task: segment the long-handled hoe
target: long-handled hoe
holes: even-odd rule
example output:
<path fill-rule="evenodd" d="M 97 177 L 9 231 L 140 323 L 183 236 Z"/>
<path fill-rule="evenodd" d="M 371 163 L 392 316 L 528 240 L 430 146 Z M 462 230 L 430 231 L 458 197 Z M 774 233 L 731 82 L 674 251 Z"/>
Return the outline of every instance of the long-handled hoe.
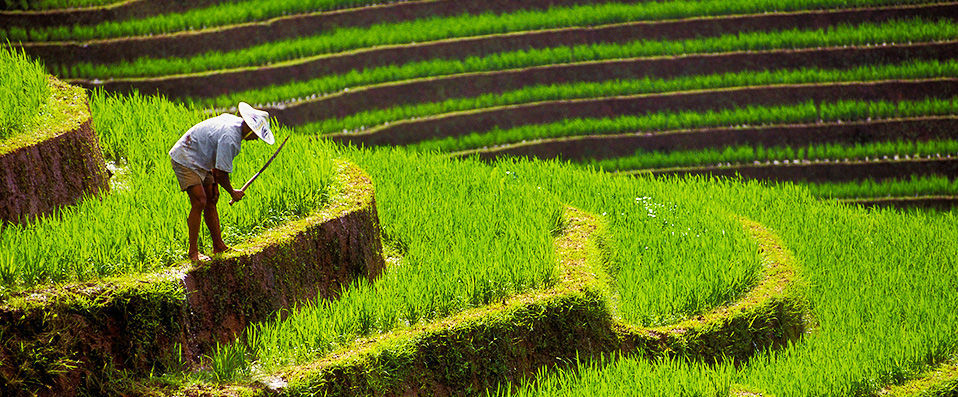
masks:
<path fill-rule="evenodd" d="M 243 186 L 240 190 L 244 192 L 270 164 L 277 156 L 280 151 L 288 140 L 290 136 L 287 136 L 271 157 L 256 174 L 253 175 Z M 229 203 L 229 205 L 232 205 L 236 202 L 232 199 Z"/>

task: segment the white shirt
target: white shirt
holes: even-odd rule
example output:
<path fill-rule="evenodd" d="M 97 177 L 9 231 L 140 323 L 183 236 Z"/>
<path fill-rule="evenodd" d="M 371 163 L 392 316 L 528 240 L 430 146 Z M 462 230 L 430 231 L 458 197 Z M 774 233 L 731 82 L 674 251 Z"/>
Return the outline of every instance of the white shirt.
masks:
<path fill-rule="evenodd" d="M 215 168 L 228 173 L 232 172 L 234 157 L 239 154 L 242 140 L 243 119 L 234 115 L 225 113 L 203 121 L 190 128 L 176 143 L 168 153 L 174 161 L 190 168 L 209 171 Z"/>

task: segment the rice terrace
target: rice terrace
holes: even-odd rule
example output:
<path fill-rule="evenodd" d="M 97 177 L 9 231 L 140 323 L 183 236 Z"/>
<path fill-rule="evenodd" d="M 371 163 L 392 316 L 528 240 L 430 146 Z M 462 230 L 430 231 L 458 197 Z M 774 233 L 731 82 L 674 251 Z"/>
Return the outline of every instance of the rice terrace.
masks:
<path fill-rule="evenodd" d="M 1 0 L 0 22 L 0 396 L 958 396 L 958 1 L 899 0 Z"/>

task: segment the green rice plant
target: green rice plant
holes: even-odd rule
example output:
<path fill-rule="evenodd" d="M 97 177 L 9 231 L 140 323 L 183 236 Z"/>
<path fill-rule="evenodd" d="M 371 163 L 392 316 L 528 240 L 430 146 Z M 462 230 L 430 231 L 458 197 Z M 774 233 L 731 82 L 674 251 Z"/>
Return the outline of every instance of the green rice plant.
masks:
<path fill-rule="evenodd" d="M 345 155 L 369 172 L 376 186 L 376 201 L 384 242 L 402 256 L 373 283 L 361 281 L 352 285 L 335 301 L 321 299 L 293 310 L 285 319 L 254 325 L 247 330 L 247 341 L 252 358 L 250 365 L 268 372 L 279 367 L 315 359 L 362 336 L 404 328 L 412 324 L 444 317 L 468 308 L 481 306 L 532 288 L 545 288 L 555 283 L 556 274 L 551 232 L 558 220 L 559 202 L 523 185 L 507 171 L 475 162 L 451 162 L 440 156 L 405 153 L 397 148 L 377 151 L 347 151 Z"/>
<path fill-rule="evenodd" d="M 911 178 L 886 181 L 877 181 L 868 179 L 854 182 L 836 183 L 814 183 L 805 185 L 814 195 L 819 197 L 840 199 L 851 198 L 911 197 L 934 195 L 943 195 L 954 196 L 958 195 L 958 179 L 941 176 L 911 176 Z"/>
<path fill-rule="evenodd" d="M 804 84 L 834 82 L 848 82 L 946 77 L 958 76 L 958 61 L 933 61 L 910 61 L 900 64 L 868 65 L 850 69 L 825 69 L 811 68 L 766 70 L 704 75 L 684 76 L 672 79 L 645 78 L 634 80 L 612 80 L 597 82 L 579 82 L 564 84 L 529 86 L 513 91 L 486 94 L 476 97 L 449 99 L 441 102 L 421 103 L 384 109 L 369 110 L 339 119 L 328 119 L 308 124 L 305 129 L 311 131 L 349 131 L 356 132 L 395 121 L 431 116 L 454 112 L 543 101 L 551 101 L 685 91 L 782 84 Z"/>
<path fill-rule="evenodd" d="M 42 63 L 27 56 L 22 50 L 12 49 L 7 46 L 0 48 L 0 143 L 17 135 L 29 133 L 37 126 L 41 115 L 50 99 L 51 91 L 49 78 Z"/>
<path fill-rule="evenodd" d="M 109 96 L 98 91 L 93 93 L 91 104 L 95 129 L 98 133 L 104 155 L 110 163 L 121 170 L 113 180 L 110 194 L 97 199 L 87 199 L 27 225 L 5 225 L 0 235 L 0 294 L 40 284 L 77 281 L 107 276 L 156 271 L 184 259 L 187 246 L 186 219 L 190 200 L 178 189 L 167 151 L 189 127 L 203 118 L 202 112 L 171 103 L 161 98 L 139 96 L 121 97 Z M 325 144 L 293 139 L 249 192 L 241 205 L 227 206 L 227 200 L 220 200 L 220 214 L 224 238 L 228 244 L 238 244 L 265 229 L 294 218 L 306 215 L 326 203 L 332 172 L 332 149 Z M 275 148 L 256 142 L 243 144 L 243 153 L 237 160 L 232 179 L 238 186 L 263 164 Z M 277 135 L 289 134 L 289 130 L 278 128 Z"/>
<path fill-rule="evenodd" d="M 3 0 L 1 10 L 13 10 L 34 11 L 92 7 L 120 3 L 126 0 Z"/>
<path fill-rule="evenodd" d="M 781 49 L 882 44 L 886 43 L 949 40 L 958 35 L 958 24 L 945 20 L 931 22 L 914 19 L 880 24 L 867 23 L 853 26 L 840 25 L 828 29 L 755 32 L 673 41 L 640 40 L 622 44 L 603 43 L 568 47 L 564 46 L 506 52 L 482 56 L 470 56 L 463 59 L 435 59 L 354 71 L 307 80 L 231 93 L 212 98 L 191 98 L 195 103 L 219 107 L 229 107 L 241 100 L 260 104 L 318 97 L 356 87 L 390 82 L 464 73 L 481 72 L 566 63 L 643 57 Z M 113 72 L 103 71 L 110 77 Z M 141 75 L 137 68 L 133 72 Z"/>
<path fill-rule="evenodd" d="M 531 186 L 553 193 L 565 203 L 600 215 L 608 225 L 609 273 L 612 277 L 619 314 L 630 323 L 646 327 L 673 324 L 737 298 L 758 281 L 761 263 L 757 246 L 745 233 L 739 222 L 728 211 L 712 202 L 695 198 L 708 183 L 703 179 L 677 180 L 657 180 L 638 178 L 612 178 L 598 170 L 574 170 L 568 164 L 504 159 L 496 163 L 497 167 L 507 169 Z"/>
<path fill-rule="evenodd" d="M 876 142 L 848 144 L 820 144 L 797 147 L 769 147 L 744 145 L 713 149 L 690 151 L 657 152 L 639 152 L 632 156 L 588 161 L 589 165 L 611 171 L 616 171 L 684 167 L 761 163 L 778 161 L 869 160 L 912 157 L 918 158 L 955 153 L 958 149 L 958 141 L 950 140 L 916 141 L 904 140 L 886 142 Z"/>
<path fill-rule="evenodd" d="M 895 102 L 881 101 L 846 101 L 814 103 L 810 101 L 794 105 L 768 106 L 747 106 L 743 108 L 731 108 L 701 112 L 662 112 L 606 118 L 565 119 L 556 123 L 524 125 L 503 130 L 496 128 L 490 131 L 470 133 L 466 135 L 422 141 L 406 146 L 411 149 L 422 151 L 459 151 L 532 140 L 591 135 L 602 135 L 641 132 L 652 132 L 715 127 L 744 127 L 768 125 L 865 120 L 958 114 L 958 96 L 950 99 L 929 98 L 924 100 Z M 603 164 L 608 168 L 612 164 Z"/>
<path fill-rule="evenodd" d="M 887 210 L 864 210 L 819 201 L 803 188 L 786 183 L 774 189 L 757 182 L 742 183 L 716 179 L 703 190 L 707 199 L 761 223 L 778 233 L 801 264 L 800 272 L 808 289 L 809 331 L 801 341 L 754 357 L 739 367 L 729 363 L 715 365 L 629 358 L 612 358 L 593 363 L 581 363 L 571 370 L 550 373 L 511 390 L 501 389 L 497 395 L 542 396 L 634 395 L 728 395 L 734 391 L 752 391 L 756 394 L 786 396 L 813 395 L 830 396 L 877 395 L 883 386 L 901 382 L 950 357 L 958 350 L 958 318 L 953 309 L 958 300 L 958 292 L 952 287 L 958 283 L 958 244 L 953 237 L 958 230 L 955 213 L 928 214 L 919 212 L 903 213 Z"/>
<path fill-rule="evenodd" d="M 168 14 L 132 20 L 105 23 L 91 26 L 66 26 L 35 29 L 11 29 L 7 34 L 11 41 L 27 41 L 88 40 L 140 35 L 167 33 L 178 31 L 202 29 L 261 20 L 293 14 L 375 4 L 367 0 L 298 0 L 293 2 L 287 1 L 246 1 L 215 5 L 178 14 Z M 569 7 L 554 7 L 549 13 L 564 14 L 565 22 L 545 22 L 546 17 L 537 17 L 535 12 L 525 14 L 534 15 L 527 20 L 538 18 L 544 19 L 540 27 L 570 26 L 584 14 L 596 14 L 585 21 L 578 23 L 598 24 L 642 20 L 676 19 L 700 16 L 710 16 L 798 10 L 926 3 L 919 0 L 794 0 L 726 1 L 707 0 L 695 1 L 644 2 L 637 4 L 588 5 Z M 468 25 L 462 25 L 460 29 L 468 29 Z"/>

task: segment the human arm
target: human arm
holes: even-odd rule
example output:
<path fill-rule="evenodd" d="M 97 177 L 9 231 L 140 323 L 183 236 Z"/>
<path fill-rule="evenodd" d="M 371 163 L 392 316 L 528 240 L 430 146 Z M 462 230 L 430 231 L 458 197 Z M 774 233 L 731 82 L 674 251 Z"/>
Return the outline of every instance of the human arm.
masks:
<path fill-rule="evenodd" d="M 212 171 L 214 178 L 215 182 L 221 186 L 230 196 L 233 201 L 236 202 L 240 201 L 244 197 L 245 193 L 241 190 L 236 190 L 232 187 L 230 179 L 229 173 L 219 169 L 215 168 Z"/>

